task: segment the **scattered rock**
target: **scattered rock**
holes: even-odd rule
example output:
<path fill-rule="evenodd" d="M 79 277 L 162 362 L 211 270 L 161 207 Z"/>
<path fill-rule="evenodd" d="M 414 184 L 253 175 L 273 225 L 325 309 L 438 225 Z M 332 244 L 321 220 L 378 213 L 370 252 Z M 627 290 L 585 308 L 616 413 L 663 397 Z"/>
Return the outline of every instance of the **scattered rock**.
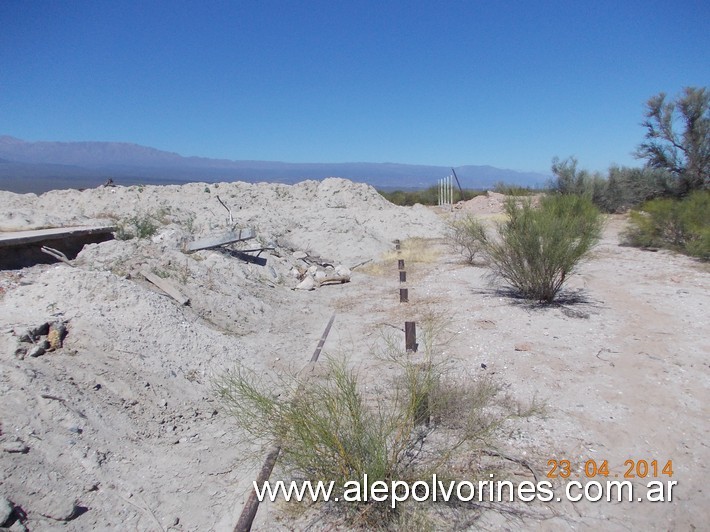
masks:
<path fill-rule="evenodd" d="M 50 327 L 50 323 L 46 322 L 28 331 L 35 339 L 39 338 L 40 336 L 44 336 L 48 334 Z"/>
<path fill-rule="evenodd" d="M 532 346 L 529 342 L 525 342 L 523 343 L 519 343 L 514 346 L 515 351 L 527 352 L 532 350 Z"/>
<path fill-rule="evenodd" d="M 350 278 L 351 276 L 351 270 L 345 266 L 341 265 L 337 265 L 335 268 L 335 274 L 340 277 L 345 278 Z"/>
<path fill-rule="evenodd" d="M 37 510 L 41 515 L 50 519 L 63 522 L 69 521 L 76 517 L 77 511 L 77 506 L 76 501 L 64 498 L 54 494 L 46 497 L 38 503 Z"/>
<path fill-rule="evenodd" d="M 18 519 L 13 524 L 13 525 L 8 528 L 8 532 L 28 532 L 28 530 L 26 526 Z"/>
<path fill-rule="evenodd" d="M 44 355 L 46 351 L 45 347 L 42 345 L 36 345 L 36 346 L 31 349 L 30 349 L 29 353 L 28 353 L 30 357 L 38 357 Z"/>
<path fill-rule="evenodd" d="M 50 325 L 49 331 L 47 337 L 49 344 L 49 351 L 53 351 L 59 349 L 63 346 L 63 341 L 67 333 L 66 325 L 62 322 L 55 322 Z"/>
<path fill-rule="evenodd" d="M 303 281 L 296 286 L 297 291 L 298 290 L 304 290 L 308 291 L 313 290 L 316 288 L 316 283 L 314 279 L 310 276 L 307 276 Z"/>
<path fill-rule="evenodd" d="M 9 522 L 14 510 L 12 503 L 4 497 L 0 497 L 0 527 L 6 526 Z"/>
<path fill-rule="evenodd" d="M 28 347 L 22 345 L 18 345 L 15 350 L 13 355 L 21 360 L 24 359 L 27 354 Z"/>
<path fill-rule="evenodd" d="M 293 254 L 294 259 L 305 259 L 308 255 L 308 254 L 302 251 L 294 251 Z"/>
<path fill-rule="evenodd" d="M 18 439 L 18 440 L 3 443 L 2 448 L 4 452 L 13 453 L 25 454 L 29 452 L 30 448 L 22 441 Z"/>

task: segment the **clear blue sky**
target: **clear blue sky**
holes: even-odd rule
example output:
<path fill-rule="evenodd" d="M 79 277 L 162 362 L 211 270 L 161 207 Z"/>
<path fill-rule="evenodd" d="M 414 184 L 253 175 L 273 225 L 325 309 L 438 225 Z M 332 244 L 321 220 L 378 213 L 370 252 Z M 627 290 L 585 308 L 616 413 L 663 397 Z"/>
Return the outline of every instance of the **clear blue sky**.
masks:
<path fill-rule="evenodd" d="M 640 124 L 645 100 L 661 91 L 676 95 L 684 86 L 710 86 L 710 1 L 685 1 L 426 1 L 158 1 L 0 0 L 0 133 L 28 140 L 93 140 L 134 142 L 186 155 L 295 162 L 389 162 L 444 165 L 485 164 L 506 168 L 549 172 L 551 157 L 576 155 L 583 168 L 605 171 L 610 164 L 641 165 L 630 154 L 644 136 Z"/>

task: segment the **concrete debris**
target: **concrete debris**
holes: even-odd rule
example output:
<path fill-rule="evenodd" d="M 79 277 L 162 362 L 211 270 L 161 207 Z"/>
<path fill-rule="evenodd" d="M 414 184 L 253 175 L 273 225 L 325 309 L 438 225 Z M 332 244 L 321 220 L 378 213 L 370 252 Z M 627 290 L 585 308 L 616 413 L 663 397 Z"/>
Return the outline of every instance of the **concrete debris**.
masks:
<path fill-rule="evenodd" d="M 35 358 L 41 356 L 45 354 L 49 345 L 49 341 L 44 341 L 41 345 L 36 345 L 28 351 L 28 356 Z"/>
<path fill-rule="evenodd" d="M 290 273 L 302 281 L 294 288 L 297 290 L 313 290 L 321 286 L 333 284 L 342 284 L 351 281 L 351 270 L 343 265 L 338 265 L 334 267 L 328 265 L 324 267 L 316 264 L 312 264 L 306 269 L 299 269 L 294 267 Z"/>
<path fill-rule="evenodd" d="M 4 527 L 8 525 L 14 510 L 12 503 L 4 497 L 0 497 L 0 527 Z"/>
<path fill-rule="evenodd" d="M 25 332 L 18 334 L 18 344 L 15 349 L 15 356 L 22 359 L 26 356 L 34 357 L 38 357 L 43 355 L 47 352 L 55 351 L 62 348 L 64 340 L 67 334 L 66 322 L 60 321 L 53 322 L 45 322 L 36 327 L 27 329 Z"/>
<path fill-rule="evenodd" d="M 314 278 L 310 276 L 306 276 L 295 288 L 297 290 L 301 290 L 308 291 L 316 289 L 316 282 Z"/>

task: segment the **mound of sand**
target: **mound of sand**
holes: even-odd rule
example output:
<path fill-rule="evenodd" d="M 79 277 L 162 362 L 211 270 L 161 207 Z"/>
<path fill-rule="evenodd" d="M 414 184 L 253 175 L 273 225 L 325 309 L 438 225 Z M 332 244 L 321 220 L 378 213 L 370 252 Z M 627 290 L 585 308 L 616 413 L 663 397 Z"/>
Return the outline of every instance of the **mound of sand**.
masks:
<path fill-rule="evenodd" d="M 239 460 L 250 447 L 235 434 L 211 391 L 213 378 L 238 362 L 259 372 L 300 367 L 316 343 L 333 308 L 332 299 L 348 289 L 347 285 L 305 292 L 291 290 L 300 281 L 292 275 L 318 262 L 351 267 L 393 249 L 393 239 L 438 236 L 443 224 L 425 207 L 403 208 L 390 204 L 369 186 L 335 178 L 292 185 L 231 183 L 62 190 L 41 195 L 0 192 L 0 230 L 16 230 L 58 226 L 120 224 L 134 216 L 151 218 L 158 226 L 151 238 L 110 241 L 86 246 L 74 262 L 75 269 L 59 263 L 0 273 L 0 461 L 0 497 L 28 516 L 31 528 L 47 528 L 63 523 L 66 529 L 85 530 L 174 528 L 188 530 L 230 528 L 251 477 Z M 251 264 L 223 251 L 206 250 L 187 255 L 180 250 L 185 242 L 222 232 L 233 226 L 254 228 L 258 236 L 244 247 L 269 247 L 261 256 L 267 265 Z M 28 332 L 53 321 L 65 323 L 68 331 L 62 348 L 37 357 L 30 356 L 32 345 L 44 342 L 45 336 L 28 337 Z M 190 299 L 190 306 L 179 306 L 140 276 L 146 269 L 171 282 Z M 355 271 L 350 286 L 360 282 Z M 230 208 L 233 221 L 219 200 Z"/>

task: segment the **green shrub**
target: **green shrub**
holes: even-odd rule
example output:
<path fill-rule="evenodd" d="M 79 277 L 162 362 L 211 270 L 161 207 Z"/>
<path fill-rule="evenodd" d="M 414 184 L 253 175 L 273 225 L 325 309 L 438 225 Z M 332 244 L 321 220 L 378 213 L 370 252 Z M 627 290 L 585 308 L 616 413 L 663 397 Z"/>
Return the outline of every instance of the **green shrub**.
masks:
<path fill-rule="evenodd" d="M 534 403 L 527 411 L 507 396 L 500 398 L 501 386 L 489 378 L 461 379 L 460 371 L 452 378 L 451 363 L 438 361 L 433 354 L 435 348 L 430 334 L 423 332 L 420 346 L 423 353 L 415 356 L 389 347 L 381 357 L 400 370 L 395 378 L 382 389 L 366 391 L 361 387 L 357 373 L 348 367 L 346 361 L 329 358 L 324 362 L 326 373 L 320 377 L 282 376 L 273 380 L 239 367 L 216 381 L 216 391 L 240 428 L 249 436 L 249 440 L 281 447 L 279 462 L 287 476 L 304 480 L 334 482 L 333 496 L 341 498 L 349 480 L 361 482 L 366 473 L 370 485 L 375 482 L 430 480 L 433 472 L 444 478 L 450 473 L 449 464 L 464 451 L 464 445 L 481 445 L 505 419 L 536 414 L 540 407 Z M 390 502 L 365 501 L 348 505 L 336 505 L 337 510 L 354 511 L 362 525 L 386 527 L 395 513 L 389 506 Z M 442 437 L 431 436 L 434 432 L 441 433 Z"/>
<path fill-rule="evenodd" d="M 117 224 L 116 237 L 120 240 L 129 240 L 135 238 L 148 238 L 154 235 L 157 231 L 158 227 L 158 223 L 152 215 L 148 214 L 142 214 L 120 220 Z"/>
<path fill-rule="evenodd" d="M 710 191 L 696 191 L 681 200 L 666 198 L 659 198 L 646 202 L 641 208 L 630 213 L 629 226 L 622 236 L 625 244 L 640 247 L 662 247 L 685 253 L 703 260 L 710 260 Z"/>
<path fill-rule="evenodd" d="M 459 253 L 464 256 L 465 260 L 471 264 L 475 263 L 477 257 L 485 256 L 485 250 L 487 243 L 487 237 L 486 230 L 483 224 L 470 214 L 460 218 L 451 220 L 448 224 L 448 228 L 447 241 L 454 252 Z"/>
<path fill-rule="evenodd" d="M 523 297 L 549 303 L 553 301 L 574 269 L 596 244 L 601 236 L 602 220 L 598 211 L 589 198 L 575 195 L 552 195 L 542 199 L 539 207 L 535 208 L 530 200 L 517 201 L 509 200 L 506 204 L 507 221 L 498 226 L 499 239 L 489 239 L 486 247 L 494 276 L 501 278 Z"/>

